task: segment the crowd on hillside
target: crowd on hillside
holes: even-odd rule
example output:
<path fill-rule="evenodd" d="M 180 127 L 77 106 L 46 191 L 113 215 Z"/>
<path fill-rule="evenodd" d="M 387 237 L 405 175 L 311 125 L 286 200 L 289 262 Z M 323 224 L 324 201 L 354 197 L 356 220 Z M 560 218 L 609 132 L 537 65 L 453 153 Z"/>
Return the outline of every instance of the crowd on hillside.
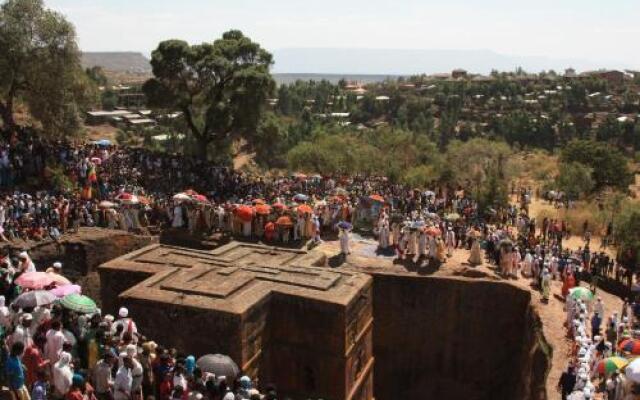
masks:
<path fill-rule="evenodd" d="M 175 400 L 269 400 L 278 398 L 274 385 L 266 385 L 262 394 L 256 389 L 250 376 L 239 376 L 239 371 L 233 360 L 225 358 L 227 365 L 197 364 L 194 356 L 183 354 L 178 350 L 162 347 L 144 336 L 138 329 L 126 308 L 120 308 L 118 316 L 103 315 L 91 300 L 80 294 L 81 288 L 65 280 L 61 263 L 56 263 L 45 272 L 37 272 L 27 252 L 22 252 L 16 265 L 6 258 L 2 260 L 2 294 L 0 298 L 0 334 L 2 345 L 0 380 L 10 391 L 15 400 L 43 400 L 54 399 L 77 400 L 135 400 L 144 399 Z M 214 373 L 217 368 L 234 372 L 233 377 Z"/>

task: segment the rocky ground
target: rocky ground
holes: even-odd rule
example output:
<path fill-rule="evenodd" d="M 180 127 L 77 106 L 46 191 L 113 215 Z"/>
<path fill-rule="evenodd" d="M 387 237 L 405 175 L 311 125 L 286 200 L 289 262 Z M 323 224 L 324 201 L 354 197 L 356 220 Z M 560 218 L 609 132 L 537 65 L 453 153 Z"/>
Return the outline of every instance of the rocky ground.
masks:
<path fill-rule="evenodd" d="M 403 272 L 411 274 L 442 276 L 463 276 L 471 278 L 480 278 L 505 281 L 502 277 L 496 273 L 494 266 L 487 263 L 476 267 L 471 267 L 468 263 L 469 251 L 458 248 L 445 264 L 436 269 L 427 265 L 418 266 L 411 262 L 398 263 L 393 254 L 376 254 L 377 244 L 374 240 L 353 235 L 352 246 L 352 253 L 343 263 L 341 258 L 336 256 L 340 250 L 338 241 L 326 241 L 316 248 L 327 255 L 330 265 L 340 268 L 351 265 L 358 265 L 359 269 L 374 268 L 388 268 L 390 272 Z M 554 281 L 552 285 L 552 297 L 548 304 L 542 302 L 541 293 L 530 285 L 529 279 L 520 276 L 516 279 L 509 279 L 509 283 L 531 292 L 533 306 L 541 320 L 545 338 L 553 350 L 550 370 L 547 381 L 547 393 L 550 400 L 560 399 L 560 394 L 556 391 L 556 386 L 560 377 L 568 362 L 571 342 L 566 338 L 564 302 L 561 297 L 562 282 Z M 602 297 L 605 307 L 605 312 L 608 316 L 615 311 L 621 312 L 622 299 L 600 290 L 596 294 Z M 569 241 L 571 247 L 583 245 L 581 238 L 575 237 Z"/>

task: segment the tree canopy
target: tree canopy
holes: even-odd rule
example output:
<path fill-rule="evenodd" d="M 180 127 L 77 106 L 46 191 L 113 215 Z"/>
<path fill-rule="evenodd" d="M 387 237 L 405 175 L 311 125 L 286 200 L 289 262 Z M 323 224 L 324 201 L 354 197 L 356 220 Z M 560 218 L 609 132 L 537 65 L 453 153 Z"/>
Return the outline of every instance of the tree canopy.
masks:
<path fill-rule="evenodd" d="M 200 156 L 206 158 L 209 154 L 209 144 L 227 141 L 233 136 L 246 136 L 252 134 L 258 125 L 267 98 L 273 92 L 275 85 L 269 71 L 272 61 L 272 55 L 236 29 L 223 33 L 222 38 L 210 43 L 192 45 L 180 40 L 170 40 L 162 42 L 153 52 L 151 61 L 154 77 L 145 83 L 143 88 L 151 107 L 164 109 L 181 111 L 191 134 L 197 142 Z"/>
<path fill-rule="evenodd" d="M 74 27 L 60 14 L 45 8 L 41 0 L 7 0 L 0 8 L 0 84 L 0 113 L 6 131 L 14 131 L 16 126 L 13 114 L 16 101 L 22 101 L 28 106 L 30 114 L 43 125 L 45 132 L 57 135 L 73 134 L 80 126 L 78 115 L 81 108 L 96 97 L 80 64 L 80 53 L 78 49 Z"/>
<path fill-rule="evenodd" d="M 633 180 L 633 175 L 630 170 L 628 165 L 628 161 L 620 151 L 604 143 L 588 140 L 574 140 L 567 144 L 563 150 L 561 156 L 561 161 L 565 163 L 577 162 L 592 168 L 592 177 L 595 184 L 595 189 L 601 189 L 607 186 L 615 187 L 620 189 L 626 191 Z"/>

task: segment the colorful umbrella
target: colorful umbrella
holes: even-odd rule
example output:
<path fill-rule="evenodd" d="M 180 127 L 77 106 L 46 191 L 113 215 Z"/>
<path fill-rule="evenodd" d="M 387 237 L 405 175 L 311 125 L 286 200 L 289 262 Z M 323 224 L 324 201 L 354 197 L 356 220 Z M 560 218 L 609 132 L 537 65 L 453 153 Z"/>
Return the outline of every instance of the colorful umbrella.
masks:
<path fill-rule="evenodd" d="M 252 207 L 245 205 L 243 205 L 238 207 L 235 211 L 236 215 L 242 220 L 246 222 L 248 222 L 252 220 L 253 219 L 254 211 Z"/>
<path fill-rule="evenodd" d="M 587 301 L 591 301 L 592 300 L 594 296 L 593 294 L 588 288 L 579 286 L 574 288 L 570 290 L 569 295 L 569 296 L 575 300 L 579 299 Z"/>
<path fill-rule="evenodd" d="M 97 306 L 94 301 L 90 298 L 86 296 L 78 294 L 71 294 L 66 296 L 61 300 L 60 304 L 64 307 L 73 311 L 88 314 L 95 313 L 97 310 Z"/>
<path fill-rule="evenodd" d="M 637 358 L 634 360 L 626 366 L 625 371 L 626 378 L 636 383 L 640 383 L 640 358 Z"/>
<path fill-rule="evenodd" d="M 261 199 L 254 199 L 253 202 L 253 204 L 258 205 L 262 205 L 266 204 L 265 200 Z"/>
<path fill-rule="evenodd" d="M 50 274 L 43 272 L 30 272 L 20 275 L 15 281 L 15 283 L 24 288 L 33 289 L 41 289 L 52 284 L 54 282 Z"/>
<path fill-rule="evenodd" d="M 271 212 L 271 208 L 269 205 L 263 204 L 258 204 L 253 208 L 255 209 L 255 213 L 259 215 L 269 215 Z"/>
<path fill-rule="evenodd" d="M 437 236 L 441 234 L 441 232 L 439 228 L 433 226 L 428 228 L 425 231 L 426 234 L 432 236 Z"/>
<path fill-rule="evenodd" d="M 304 204 L 301 205 L 297 207 L 297 212 L 300 214 L 311 214 L 313 213 L 313 209 L 308 205 Z"/>
<path fill-rule="evenodd" d="M 288 208 L 285 204 L 281 203 L 274 203 L 273 206 L 274 209 L 279 210 L 286 210 Z"/>
<path fill-rule="evenodd" d="M 73 294 L 81 294 L 82 289 L 79 285 L 71 284 L 69 285 L 65 285 L 59 286 L 49 291 L 51 293 L 57 297 L 62 298 L 68 295 Z"/>
<path fill-rule="evenodd" d="M 636 339 L 625 339 L 618 345 L 618 349 L 622 352 L 633 355 L 640 355 L 640 340 Z"/>
<path fill-rule="evenodd" d="M 29 291 L 21 294 L 12 302 L 21 308 L 41 306 L 50 304 L 57 300 L 56 296 L 48 291 L 42 290 L 36 290 L 32 291 Z"/>
<path fill-rule="evenodd" d="M 616 356 L 612 356 L 614 357 L 609 357 L 602 360 L 598 363 L 596 368 L 598 373 L 603 375 L 607 375 L 611 374 L 628 365 L 629 361 L 624 358 Z"/>
<path fill-rule="evenodd" d="M 281 216 L 276 222 L 276 224 L 280 226 L 289 226 L 287 227 L 293 226 L 293 223 L 290 217 L 286 216 Z"/>
<path fill-rule="evenodd" d="M 178 193 L 173 196 L 173 200 L 178 201 L 187 201 L 191 199 L 191 198 L 188 194 L 184 193 Z"/>
<path fill-rule="evenodd" d="M 50 272 L 46 274 L 48 274 L 52 281 L 54 283 L 58 286 L 68 285 L 72 283 L 65 277 L 59 274 L 52 272 Z"/>
<path fill-rule="evenodd" d="M 369 199 L 373 201 L 378 202 L 384 203 L 385 202 L 384 198 L 380 195 L 376 194 L 369 196 Z"/>
<path fill-rule="evenodd" d="M 192 199 L 197 202 L 204 203 L 208 203 L 208 198 L 207 200 L 206 196 L 199 194 L 192 196 Z"/>
<path fill-rule="evenodd" d="M 130 193 L 126 192 L 122 193 L 115 198 L 119 201 L 123 204 L 127 204 L 131 205 L 138 204 L 139 200 L 137 196 Z"/>
<path fill-rule="evenodd" d="M 199 194 L 199 193 L 192 189 L 189 189 L 182 192 L 189 196 L 195 196 Z"/>
<path fill-rule="evenodd" d="M 102 209 L 110 209 L 115 207 L 116 205 L 115 203 L 108 201 L 101 201 L 98 206 Z"/>

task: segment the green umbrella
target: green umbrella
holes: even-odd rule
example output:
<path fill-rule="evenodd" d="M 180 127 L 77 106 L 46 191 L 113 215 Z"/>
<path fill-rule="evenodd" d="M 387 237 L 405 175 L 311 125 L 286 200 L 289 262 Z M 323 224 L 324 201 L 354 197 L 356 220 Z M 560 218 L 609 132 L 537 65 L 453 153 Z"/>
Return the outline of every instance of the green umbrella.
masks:
<path fill-rule="evenodd" d="M 61 305 L 70 310 L 82 313 L 89 314 L 97 312 L 97 306 L 95 302 L 90 298 L 84 295 L 76 294 L 71 294 L 64 297 L 61 301 Z"/>
<path fill-rule="evenodd" d="M 594 296 L 593 294 L 588 288 L 579 286 L 574 288 L 570 290 L 569 295 L 572 298 L 576 300 L 579 299 L 583 300 L 590 301 L 592 300 Z"/>

